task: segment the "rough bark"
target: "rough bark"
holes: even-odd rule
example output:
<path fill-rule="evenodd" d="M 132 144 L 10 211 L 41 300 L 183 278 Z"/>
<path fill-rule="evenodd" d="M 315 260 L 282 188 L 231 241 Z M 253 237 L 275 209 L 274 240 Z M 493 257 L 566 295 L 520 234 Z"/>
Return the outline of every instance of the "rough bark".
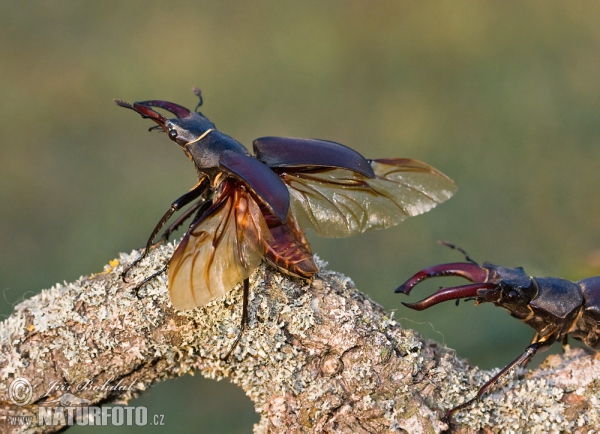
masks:
<path fill-rule="evenodd" d="M 123 404 L 155 382 L 196 371 L 209 378 L 228 377 L 248 394 L 261 418 L 254 432 L 441 432 L 449 428 L 439 420 L 445 410 L 469 398 L 494 372 L 482 371 L 456 358 L 451 350 L 422 339 L 417 333 L 401 327 L 385 310 L 356 289 L 348 277 L 323 269 L 311 283 L 286 278 L 266 267 L 259 267 L 251 278 L 250 325 L 228 363 L 221 360 L 237 334 L 241 313 L 241 287 L 232 290 L 227 298 L 190 311 L 176 311 L 170 306 L 165 274 L 143 288 L 138 299 L 131 290 L 133 283 L 124 284 L 118 277 L 123 265 L 136 256 L 123 255 L 102 273 L 55 286 L 15 306 L 13 314 L 0 324 L 0 425 L 2 431 L 52 432 L 58 427 L 41 426 L 17 427 L 10 425 L 12 415 L 37 417 L 38 407 L 68 396 L 89 400 L 89 406 L 111 403 Z M 519 371 L 498 390 L 455 417 L 455 432 L 587 432 L 600 426 L 600 360 L 580 349 L 549 357 L 536 371 Z M 130 275 L 129 282 L 136 282 L 162 267 L 173 251 L 172 244 L 157 248 Z M 34 388 L 28 405 L 16 406 L 9 397 L 9 387 L 16 378 L 28 378 Z"/>

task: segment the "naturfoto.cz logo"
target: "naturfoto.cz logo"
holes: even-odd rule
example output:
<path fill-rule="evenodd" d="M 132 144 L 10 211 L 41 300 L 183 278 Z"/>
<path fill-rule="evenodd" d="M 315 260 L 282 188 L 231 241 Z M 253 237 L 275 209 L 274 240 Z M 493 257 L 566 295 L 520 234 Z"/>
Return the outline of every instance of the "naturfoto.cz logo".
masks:
<path fill-rule="evenodd" d="M 91 401 L 69 392 L 71 388 L 66 383 L 58 384 L 53 384 L 43 397 L 49 396 L 52 391 L 66 391 L 55 399 L 44 401 L 35 406 L 37 410 L 37 419 L 30 414 L 13 414 L 7 416 L 7 424 L 14 426 L 31 426 L 35 424 L 39 426 L 68 426 L 79 425 L 83 426 L 94 425 L 105 426 L 109 425 L 116 426 L 126 425 L 127 426 L 164 425 L 164 415 L 153 415 L 150 421 L 148 417 L 147 408 L 142 406 L 133 407 L 127 406 L 90 406 Z M 25 378 L 15 378 L 9 386 L 9 398 L 13 404 L 22 407 L 30 404 L 33 396 L 33 389 L 29 380 Z M 97 387 L 89 380 L 79 390 L 122 390 L 126 388 L 119 382 L 116 386 L 112 386 L 107 382 Z"/>

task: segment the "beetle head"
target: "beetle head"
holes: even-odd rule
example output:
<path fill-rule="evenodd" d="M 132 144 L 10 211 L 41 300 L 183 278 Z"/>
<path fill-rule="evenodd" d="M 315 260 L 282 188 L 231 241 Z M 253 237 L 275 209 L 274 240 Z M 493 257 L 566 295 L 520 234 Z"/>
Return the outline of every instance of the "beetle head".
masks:
<path fill-rule="evenodd" d="M 177 104 L 171 102 L 160 100 L 152 100 L 137 102 L 130 104 L 120 100 L 114 100 L 116 104 L 122 107 L 130 109 L 138 113 L 144 118 L 148 118 L 157 123 L 157 126 L 150 129 L 159 128 L 168 134 L 169 138 L 182 147 L 197 140 L 210 129 L 214 129 L 215 125 L 208 119 L 198 111 L 193 112 L 186 108 Z M 175 118 L 167 118 L 151 108 L 157 107 L 165 110 L 175 115 Z M 197 109 L 202 103 L 202 98 L 198 89 L 193 89 L 200 99 Z"/>
<path fill-rule="evenodd" d="M 454 263 L 437 265 L 421 271 L 395 290 L 399 292 L 409 294 L 413 287 L 424 280 L 434 277 L 445 276 L 457 276 L 465 278 L 473 283 L 460 286 L 442 288 L 430 296 L 416 303 L 402 303 L 407 307 L 417 310 L 423 310 L 444 301 L 466 298 L 475 299 L 477 304 L 487 302 L 491 302 L 510 311 L 513 316 L 524 318 L 529 312 L 528 304 L 535 297 L 537 290 L 533 281 L 524 271 L 522 267 L 514 268 L 506 268 L 487 263 L 480 265 L 474 262 L 467 263 Z"/>
<path fill-rule="evenodd" d="M 488 289 L 480 289 L 477 293 L 476 299 L 478 303 L 491 302 L 498 306 L 505 308 L 514 316 L 521 319 L 525 318 L 531 313 L 530 302 L 536 297 L 538 290 L 533 279 L 527 275 L 522 267 L 512 268 L 501 267 L 485 262 L 482 266 L 488 270 L 488 282 L 493 283 L 495 287 Z"/>

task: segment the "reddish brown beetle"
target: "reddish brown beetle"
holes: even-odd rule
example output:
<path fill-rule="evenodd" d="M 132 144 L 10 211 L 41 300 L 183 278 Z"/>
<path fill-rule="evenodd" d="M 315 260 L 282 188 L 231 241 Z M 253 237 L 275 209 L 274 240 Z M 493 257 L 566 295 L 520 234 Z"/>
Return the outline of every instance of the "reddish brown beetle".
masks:
<path fill-rule="evenodd" d="M 600 276 L 591 277 L 574 282 L 565 279 L 550 277 L 530 277 L 521 267 L 513 268 L 500 267 L 486 262 L 481 265 L 474 261 L 461 249 L 451 244 L 441 243 L 463 253 L 468 262 L 436 265 L 420 271 L 395 290 L 399 293 L 408 294 L 419 283 L 432 277 L 455 276 L 463 277 L 474 283 L 453 287 L 443 287 L 430 296 L 416 303 L 402 303 L 407 307 L 420 311 L 447 300 L 474 299 L 477 304 L 489 302 L 508 310 L 511 315 L 534 328 L 536 332 L 532 342 L 523 353 L 482 386 L 474 398 L 449 410 L 443 418 L 448 422 L 454 412 L 467 407 L 482 396 L 491 387 L 497 383 L 515 366 L 526 363 L 541 349 L 546 349 L 556 341 L 562 341 L 565 345 L 569 334 L 596 351 L 600 351 Z"/>
<path fill-rule="evenodd" d="M 120 106 L 133 110 L 158 124 L 153 129 L 162 130 L 180 146 L 195 166 L 199 181 L 191 190 L 176 200 L 158 223 L 149 238 L 144 253 L 124 271 L 123 276 L 147 254 L 160 230 L 174 213 L 192 202 L 197 202 L 168 228 L 157 244 L 168 238 L 171 232 L 188 218 L 195 215 L 190 226 L 169 262 L 160 272 L 145 279 L 138 287 L 169 268 L 169 287 L 172 304 L 176 309 L 189 309 L 207 304 L 214 299 L 222 297 L 238 283 L 244 282 L 244 298 L 241 330 L 246 326 L 249 284 L 248 277 L 263 259 L 281 271 L 292 276 L 308 279 L 318 272 L 310 247 L 301 227 L 310 226 L 322 237 L 346 237 L 374 228 L 385 228 L 395 225 L 407 217 L 423 213 L 449 198 L 455 190 L 455 185 L 449 178 L 427 164 L 412 159 L 390 159 L 368 160 L 355 151 L 341 144 L 322 140 L 275 137 L 263 137 L 253 141 L 254 157 L 241 143 L 216 129 L 215 125 L 197 110 L 203 102 L 199 90 L 194 89 L 200 100 L 194 112 L 171 102 L 156 100 L 137 102 L 132 105 L 119 100 L 114 101 Z M 152 108 L 164 109 L 177 117 L 168 119 Z M 240 331 L 232 350 L 242 335 Z"/>

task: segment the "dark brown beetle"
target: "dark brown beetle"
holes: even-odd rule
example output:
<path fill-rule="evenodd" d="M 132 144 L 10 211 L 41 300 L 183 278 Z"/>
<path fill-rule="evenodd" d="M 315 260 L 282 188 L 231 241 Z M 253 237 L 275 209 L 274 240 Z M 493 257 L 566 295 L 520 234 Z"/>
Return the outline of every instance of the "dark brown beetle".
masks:
<path fill-rule="evenodd" d="M 583 279 L 577 282 L 551 277 L 532 277 L 526 274 L 523 268 L 507 268 L 494 265 L 487 262 L 481 265 L 474 261 L 461 249 L 451 244 L 442 243 L 463 253 L 469 262 L 436 265 L 420 271 L 399 287 L 394 292 L 409 294 L 413 287 L 427 278 L 446 276 L 461 276 L 474 283 L 461 286 L 440 288 L 436 293 L 416 303 L 401 303 L 412 309 L 423 310 L 447 300 L 475 299 L 476 304 L 491 302 L 509 311 L 510 315 L 533 327 L 536 332 L 531 343 L 523 353 L 482 386 L 474 398 L 448 411 L 443 419 L 448 422 L 454 412 L 467 407 L 482 396 L 489 388 L 498 382 L 515 366 L 527 363 L 539 349 L 546 349 L 556 341 L 562 341 L 566 346 L 568 334 L 596 351 L 600 351 L 600 276 Z"/>
<path fill-rule="evenodd" d="M 263 259 L 281 271 L 295 277 L 308 279 L 318 272 L 310 247 L 300 225 L 311 225 L 319 236 L 342 237 L 358 234 L 368 229 L 390 227 L 410 216 L 425 212 L 451 197 L 455 189 L 454 182 L 427 164 L 408 159 L 367 160 L 357 152 L 341 144 L 322 140 L 275 137 L 263 137 L 253 141 L 254 157 L 241 143 L 216 129 L 215 125 L 197 110 L 202 104 L 200 90 L 194 89 L 200 100 L 194 112 L 171 102 L 156 100 L 137 102 L 132 105 L 116 99 L 118 105 L 135 111 L 159 124 L 152 128 L 162 130 L 179 145 L 194 164 L 198 175 L 198 183 L 188 192 L 176 200 L 158 223 L 147 242 L 145 252 L 124 271 L 123 276 L 145 256 L 151 247 L 163 241 L 188 218 L 195 214 L 190 226 L 169 262 L 161 271 L 145 279 L 136 289 L 168 268 L 171 302 L 176 309 L 191 309 L 222 297 L 238 283 L 243 282 L 244 292 L 241 330 L 231 350 L 238 342 L 247 321 L 247 307 L 250 275 Z M 173 213 L 194 201 L 198 201 L 169 227 L 158 242 L 153 241 Z M 166 110 L 177 117 L 169 119 L 155 111 L 153 107 Z"/>

